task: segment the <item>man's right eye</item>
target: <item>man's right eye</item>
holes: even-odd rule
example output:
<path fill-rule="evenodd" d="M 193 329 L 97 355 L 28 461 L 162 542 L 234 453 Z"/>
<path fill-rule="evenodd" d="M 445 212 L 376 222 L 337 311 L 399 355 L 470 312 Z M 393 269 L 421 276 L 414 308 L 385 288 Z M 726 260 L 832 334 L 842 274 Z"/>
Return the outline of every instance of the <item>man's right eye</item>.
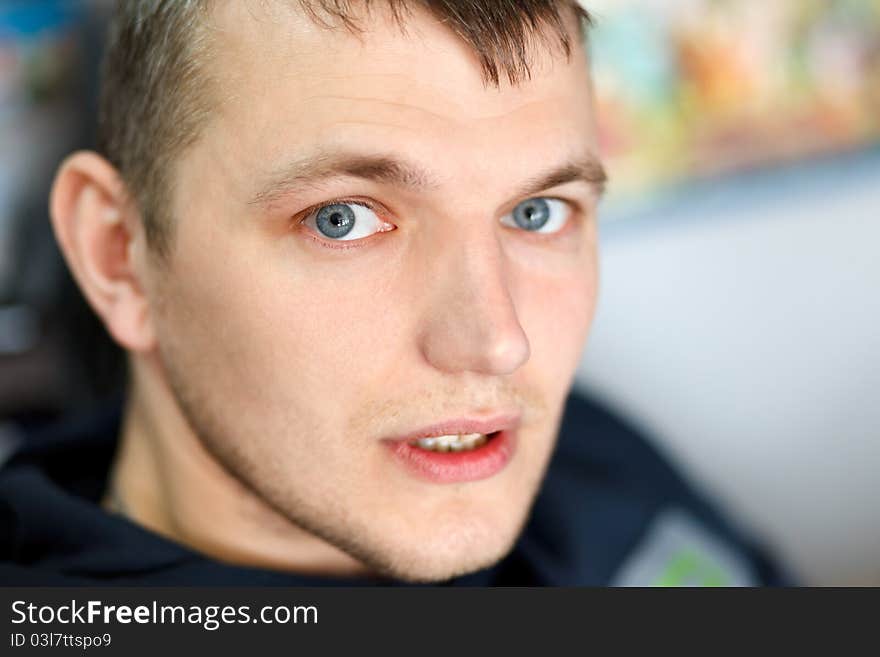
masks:
<path fill-rule="evenodd" d="M 360 202 L 339 201 L 319 207 L 311 211 L 301 222 L 308 227 L 319 236 L 334 241 L 351 241 L 368 237 L 376 233 L 393 230 L 394 226 L 382 220 L 375 211 L 365 204 Z"/>

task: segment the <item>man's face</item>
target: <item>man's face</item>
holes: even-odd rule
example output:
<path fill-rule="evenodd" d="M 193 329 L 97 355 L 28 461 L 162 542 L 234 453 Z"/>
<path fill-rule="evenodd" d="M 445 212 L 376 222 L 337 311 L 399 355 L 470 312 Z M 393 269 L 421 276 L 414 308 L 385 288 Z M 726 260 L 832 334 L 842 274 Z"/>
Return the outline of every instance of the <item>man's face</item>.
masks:
<path fill-rule="evenodd" d="M 256 9 L 257 3 L 223 3 L 214 18 L 212 76 L 220 104 L 200 140 L 179 163 L 174 194 L 175 247 L 154 304 L 163 367 L 191 428 L 229 470 L 285 517 L 379 571 L 406 579 L 439 580 L 487 566 L 507 553 L 521 530 L 553 448 L 565 400 L 593 313 L 596 291 L 596 185 L 589 182 L 596 155 L 587 64 L 579 46 L 569 62 L 555 52 L 536 51 L 531 81 L 495 88 L 484 85 L 476 58 L 458 39 L 418 10 L 402 33 L 378 8 L 361 36 L 320 27 L 290 8 Z M 489 442 L 471 451 L 437 453 L 407 444 L 440 423 L 435 433 L 491 433 Z"/>

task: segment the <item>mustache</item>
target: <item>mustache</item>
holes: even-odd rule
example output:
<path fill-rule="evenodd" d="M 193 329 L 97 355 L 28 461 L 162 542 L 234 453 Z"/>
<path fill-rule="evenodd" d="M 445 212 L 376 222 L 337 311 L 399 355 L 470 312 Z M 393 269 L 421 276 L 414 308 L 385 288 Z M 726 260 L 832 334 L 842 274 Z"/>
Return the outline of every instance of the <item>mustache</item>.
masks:
<path fill-rule="evenodd" d="M 403 394 L 368 400 L 350 419 L 349 428 L 353 435 L 369 435 L 378 431 L 385 432 L 422 426 L 436 421 L 477 414 L 486 415 L 498 412 L 518 411 L 522 413 L 522 424 L 526 425 L 545 417 L 550 409 L 543 391 L 536 386 L 503 380 L 488 382 L 462 380 L 454 381 L 444 380 L 431 387 L 406 390 Z"/>

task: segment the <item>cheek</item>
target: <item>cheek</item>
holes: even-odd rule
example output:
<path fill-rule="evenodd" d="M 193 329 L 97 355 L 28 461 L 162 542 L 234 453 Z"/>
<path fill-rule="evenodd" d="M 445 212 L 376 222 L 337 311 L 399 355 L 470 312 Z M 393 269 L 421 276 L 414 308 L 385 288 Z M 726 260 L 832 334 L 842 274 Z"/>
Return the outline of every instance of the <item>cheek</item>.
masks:
<path fill-rule="evenodd" d="M 540 370 L 548 385 L 555 387 L 564 386 L 577 367 L 586 340 L 595 310 L 597 290 L 597 273 L 594 258 L 590 257 L 589 261 L 565 274 L 551 277 L 530 277 L 527 283 L 518 286 L 519 317 L 530 343 L 531 357 L 528 366 Z"/>
<path fill-rule="evenodd" d="M 298 266 L 301 260 L 259 245 L 249 250 L 246 240 L 239 240 L 234 249 L 224 249 L 221 256 L 202 257 L 194 253 L 175 273 L 175 287 L 166 297 L 175 300 L 163 333 L 175 345 L 172 355 L 198 373 L 201 381 L 212 381 L 212 397 L 223 396 L 230 406 L 283 409 L 285 417 L 294 411 L 298 417 L 342 417 L 334 409 L 353 404 L 364 389 L 380 378 L 384 363 L 395 360 L 387 352 L 395 339 L 392 327 L 400 323 L 384 300 L 388 297 L 376 288 L 376 279 L 345 267 L 323 270 Z"/>

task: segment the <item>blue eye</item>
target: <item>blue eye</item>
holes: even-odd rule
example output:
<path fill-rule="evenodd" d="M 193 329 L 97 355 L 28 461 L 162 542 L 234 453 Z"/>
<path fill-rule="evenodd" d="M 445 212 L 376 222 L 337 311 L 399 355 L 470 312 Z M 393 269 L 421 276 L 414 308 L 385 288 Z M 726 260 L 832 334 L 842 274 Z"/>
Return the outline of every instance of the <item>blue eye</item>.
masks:
<path fill-rule="evenodd" d="M 334 241 L 349 241 L 364 238 L 379 232 L 383 232 L 393 229 L 391 225 L 380 219 L 373 210 L 363 204 L 351 202 L 339 202 L 323 206 L 313 211 L 304 219 L 303 223 L 311 228 L 321 236 Z"/>
<path fill-rule="evenodd" d="M 502 218 L 502 223 L 507 226 L 518 228 L 527 231 L 548 234 L 559 232 L 566 225 L 571 213 L 569 205 L 563 201 L 556 199 L 539 197 L 526 200 L 518 204 L 509 215 Z"/>

